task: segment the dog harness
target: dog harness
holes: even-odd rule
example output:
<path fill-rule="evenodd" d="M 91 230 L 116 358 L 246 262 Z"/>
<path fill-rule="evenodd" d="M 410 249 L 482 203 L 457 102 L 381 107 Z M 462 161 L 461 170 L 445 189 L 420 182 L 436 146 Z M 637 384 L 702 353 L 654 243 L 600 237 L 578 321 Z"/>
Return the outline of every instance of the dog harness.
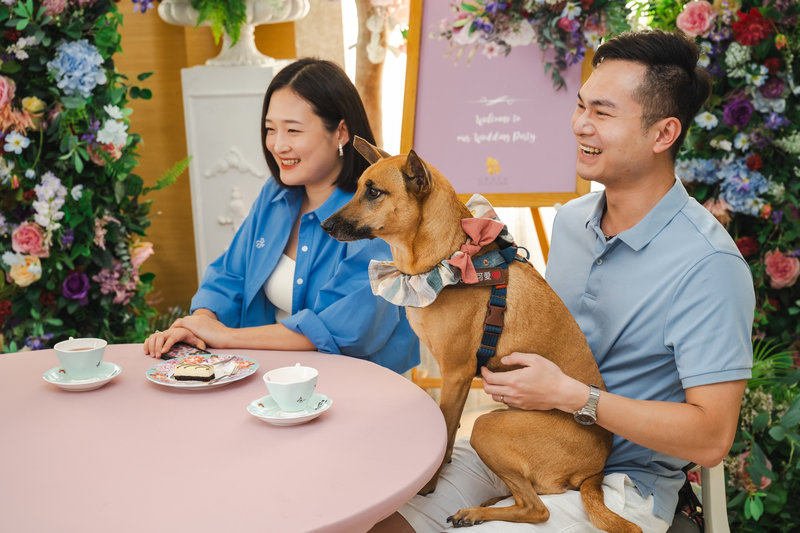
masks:
<path fill-rule="evenodd" d="M 398 306 L 425 307 L 433 302 L 441 290 L 448 287 L 491 286 L 492 290 L 487 306 L 482 339 L 477 354 L 476 375 L 480 375 L 480 370 L 495 354 L 497 345 L 504 323 L 503 315 L 506 305 L 508 266 L 513 259 L 526 263 L 530 255 L 525 248 L 516 246 L 507 228 L 499 219 L 489 202 L 481 195 L 475 194 L 466 204 L 474 218 L 462 219 L 462 226 L 469 240 L 450 258 L 439 263 L 430 271 L 422 274 L 410 275 L 400 272 L 391 261 L 370 261 L 369 276 L 373 293 Z M 493 241 L 500 248 L 476 257 L 471 256 Z M 518 255 L 519 249 L 525 251 L 525 258 Z"/>

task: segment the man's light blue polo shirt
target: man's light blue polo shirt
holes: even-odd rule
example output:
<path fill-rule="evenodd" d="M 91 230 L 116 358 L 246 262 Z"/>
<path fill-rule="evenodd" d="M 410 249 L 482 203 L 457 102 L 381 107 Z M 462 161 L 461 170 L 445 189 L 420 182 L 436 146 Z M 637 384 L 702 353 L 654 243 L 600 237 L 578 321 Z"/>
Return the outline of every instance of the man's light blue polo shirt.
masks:
<path fill-rule="evenodd" d="M 752 363 L 751 331 L 755 301 L 751 272 L 728 233 L 706 209 L 690 196 L 677 178 L 673 187 L 639 223 L 607 242 L 599 226 L 606 202 L 604 192 L 591 193 L 565 204 L 556 214 L 546 279 L 570 310 L 586 336 L 609 392 L 626 397 L 645 400 L 685 402 L 685 388 L 750 378 Z M 674 515 L 679 490 L 684 478 L 681 469 L 687 462 L 641 447 L 615 435 L 612 452 L 607 462 L 606 473 L 621 472 L 628 474 L 643 495 L 655 494 L 655 514 L 670 523 Z M 655 418 L 651 421 L 665 431 L 672 431 Z"/>

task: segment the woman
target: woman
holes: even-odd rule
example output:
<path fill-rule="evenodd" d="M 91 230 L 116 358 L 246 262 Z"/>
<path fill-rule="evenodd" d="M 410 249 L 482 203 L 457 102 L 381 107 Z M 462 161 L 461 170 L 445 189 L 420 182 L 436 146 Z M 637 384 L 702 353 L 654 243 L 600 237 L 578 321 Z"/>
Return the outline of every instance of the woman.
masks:
<path fill-rule="evenodd" d="M 405 311 L 371 294 L 367 271 L 370 259 L 390 260 L 390 248 L 381 240 L 341 243 L 328 236 L 320 227 L 321 222 L 351 199 L 359 177 L 368 164 L 354 150 L 351 142 L 356 134 L 372 142 L 373 137 L 361 99 L 346 74 L 332 62 L 304 58 L 280 70 L 267 88 L 262 111 L 262 148 L 273 178 L 268 179 L 227 251 L 209 266 L 191 305 L 192 315 L 176 320 L 168 331 L 154 333 L 144 342 L 144 353 L 158 358 L 179 340 L 201 347 L 289 350 L 317 350 L 367 359 L 401 373 L 419 363 L 419 344 L 405 317 Z"/>

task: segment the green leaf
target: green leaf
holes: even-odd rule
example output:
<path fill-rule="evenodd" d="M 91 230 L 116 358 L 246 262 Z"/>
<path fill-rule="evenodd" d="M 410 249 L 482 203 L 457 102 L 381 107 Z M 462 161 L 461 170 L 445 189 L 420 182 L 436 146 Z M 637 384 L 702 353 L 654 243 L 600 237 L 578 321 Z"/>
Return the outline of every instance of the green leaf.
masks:
<path fill-rule="evenodd" d="M 757 415 L 754 419 L 752 425 L 752 430 L 755 434 L 759 432 L 766 428 L 770 418 L 770 413 L 762 412 Z"/>
<path fill-rule="evenodd" d="M 786 432 L 785 427 L 784 429 L 781 425 L 770 428 L 768 432 L 771 437 L 777 441 L 780 441 L 784 439 Z"/>
<path fill-rule="evenodd" d="M 139 81 L 143 81 L 150 77 L 155 73 L 153 72 L 146 72 L 138 75 L 137 78 Z"/>

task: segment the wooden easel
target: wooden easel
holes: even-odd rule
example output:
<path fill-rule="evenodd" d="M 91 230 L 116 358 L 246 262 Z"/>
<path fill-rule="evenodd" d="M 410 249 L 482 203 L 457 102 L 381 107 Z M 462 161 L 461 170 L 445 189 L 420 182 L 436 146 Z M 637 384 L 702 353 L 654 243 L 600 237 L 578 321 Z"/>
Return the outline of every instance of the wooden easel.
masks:
<path fill-rule="evenodd" d="M 401 152 L 406 153 L 414 147 L 415 118 L 417 106 L 417 89 L 419 81 L 419 67 L 421 44 L 423 29 L 423 0 L 411 0 L 407 46 L 408 51 L 401 139 Z M 539 209 L 541 207 L 551 207 L 590 192 L 590 184 L 576 175 L 574 191 L 550 193 L 515 193 L 511 194 L 489 193 L 483 195 L 494 207 L 526 207 L 530 209 L 539 244 L 545 264 L 549 254 L 549 241 Z M 441 379 L 429 376 L 416 368 L 412 370 L 412 380 L 423 389 L 441 388 Z M 582 79 L 586 80 L 591 72 L 591 51 L 589 51 L 582 67 Z M 482 388 L 481 379 L 475 378 L 470 388 Z M 470 194 L 459 194 L 460 199 L 465 202 L 469 199 Z"/>

